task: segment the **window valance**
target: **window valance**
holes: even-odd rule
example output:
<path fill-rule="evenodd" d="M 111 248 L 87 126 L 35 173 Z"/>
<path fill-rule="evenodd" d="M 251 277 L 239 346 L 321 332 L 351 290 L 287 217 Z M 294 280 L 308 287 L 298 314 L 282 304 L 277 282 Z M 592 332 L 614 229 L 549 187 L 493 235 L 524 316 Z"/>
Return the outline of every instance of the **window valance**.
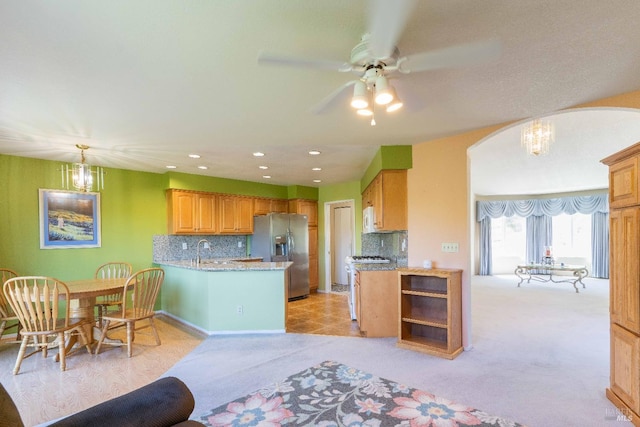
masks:
<path fill-rule="evenodd" d="M 542 199 L 511 200 L 495 201 L 477 201 L 477 221 L 481 221 L 486 218 L 499 218 L 504 216 L 509 217 L 516 215 L 523 217 L 548 215 L 546 216 L 553 216 L 565 213 L 571 215 L 576 213 L 587 214 L 593 214 L 594 212 L 609 213 L 608 197 L 607 193 L 599 195 L 582 196 Z"/>

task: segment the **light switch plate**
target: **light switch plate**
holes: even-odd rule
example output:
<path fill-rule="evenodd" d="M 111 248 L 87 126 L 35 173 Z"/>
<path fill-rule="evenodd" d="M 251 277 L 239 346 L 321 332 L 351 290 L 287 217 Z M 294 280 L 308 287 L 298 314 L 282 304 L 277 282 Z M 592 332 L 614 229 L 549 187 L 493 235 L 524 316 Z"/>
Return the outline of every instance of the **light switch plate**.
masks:
<path fill-rule="evenodd" d="M 458 252 L 459 248 L 459 244 L 457 243 L 442 243 L 441 247 L 442 252 Z"/>

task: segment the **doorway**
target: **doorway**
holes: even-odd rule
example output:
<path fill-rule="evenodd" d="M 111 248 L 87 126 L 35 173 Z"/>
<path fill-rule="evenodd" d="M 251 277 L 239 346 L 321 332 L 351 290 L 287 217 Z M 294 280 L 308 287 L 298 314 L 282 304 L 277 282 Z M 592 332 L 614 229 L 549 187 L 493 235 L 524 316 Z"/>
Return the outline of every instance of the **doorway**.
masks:
<path fill-rule="evenodd" d="M 327 268 L 327 279 L 326 287 L 327 291 L 338 293 L 349 293 L 348 275 L 346 271 L 345 258 L 350 255 L 353 255 L 355 246 L 355 239 L 354 230 L 355 226 L 354 205 L 354 200 L 347 200 L 345 201 L 338 201 L 325 204 L 325 211 L 329 214 L 325 217 L 329 220 L 327 237 L 329 241 L 327 243 L 328 253 L 326 258 L 329 262 Z"/>

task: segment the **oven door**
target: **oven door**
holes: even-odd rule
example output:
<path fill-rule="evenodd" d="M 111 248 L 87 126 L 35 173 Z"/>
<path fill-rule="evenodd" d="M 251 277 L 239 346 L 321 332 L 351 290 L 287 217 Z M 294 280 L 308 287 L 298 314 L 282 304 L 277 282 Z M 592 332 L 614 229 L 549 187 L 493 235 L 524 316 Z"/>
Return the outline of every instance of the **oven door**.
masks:
<path fill-rule="evenodd" d="M 345 268 L 347 272 L 349 289 L 348 301 L 351 320 L 357 320 L 355 302 L 355 284 L 356 280 L 355 279 L 356 271 L 352 263 L 346 263 Z"/>

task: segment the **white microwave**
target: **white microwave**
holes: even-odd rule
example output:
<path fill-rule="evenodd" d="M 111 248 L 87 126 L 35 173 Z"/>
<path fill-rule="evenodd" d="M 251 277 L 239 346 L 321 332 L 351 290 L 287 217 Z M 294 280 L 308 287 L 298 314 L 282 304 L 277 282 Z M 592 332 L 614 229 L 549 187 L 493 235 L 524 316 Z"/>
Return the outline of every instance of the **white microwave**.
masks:
<path fill-rule="evenodd" d="M 363 233 L 372 233 L 376 232 L 375 223 L 375 212 L 374 207 L 370 206 L 363 209 Z"/>

